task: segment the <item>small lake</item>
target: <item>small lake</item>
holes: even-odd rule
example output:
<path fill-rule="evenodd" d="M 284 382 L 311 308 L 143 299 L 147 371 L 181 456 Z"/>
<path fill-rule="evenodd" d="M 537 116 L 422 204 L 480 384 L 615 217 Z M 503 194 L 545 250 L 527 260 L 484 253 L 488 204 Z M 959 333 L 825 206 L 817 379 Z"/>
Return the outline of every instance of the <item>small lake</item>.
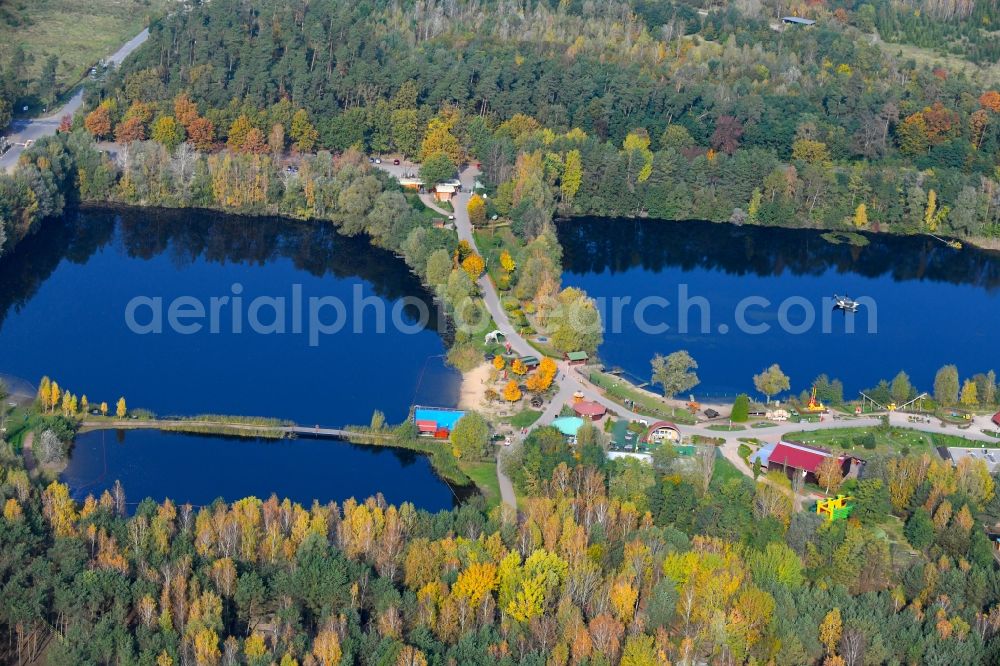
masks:
<path fill-rule="evenodd" d="M 125 397 L 130 408 L 144 407 L 162 416 L 212 413 L 267 416 L 332 427 L 369 422 L 374 409 L 382 410 L 390 422 L 402 422 L 412 404 L 456 405 L 460 375 L 443 364 L 445 332 L 428 293 L 397 256 L 370 246 L 367 238 L 342 237 L 327 223 L 223 215 L 208 211 L 137 209 L 85 209 L 48 223 L 0 263 L 0 372 L 35 382 L 44 374 L 93 404 Z"/>
<path fill-rule="evenodd" d="M 252 495 L 265 501 L 272 493 L 310 507 L 314 499 L 324 503 L 353 497 L 361 501 L 380 492 L 390 504 L 413 503 L 417 508 L 435 512 L 457 506 L 459 497 L 448 484 L 435 475 L 427 456 L 403 449 L 363 446 L 323 439 L 272 440 L 199 435 L 146 430 L 89 432 L 77 438 L 69 465 L 61 477 L 77 500 L 112 489 L 116 479 L 121 481 L 131 511 L 140 500 L 149 497 L 161 503 L 167 497 L 180 504 L 207 505 L 220 497 L 229 502 Z"/>
<path fill-rule="evenodd" d="M 962 378 L 1000 367 L 1000 347 L 996 343 L 1000 322 L 1000 254 L 970 248 L 955 250 L 926 236 L 898 237 L 867 234 L 870 243 L 863 247 L 831 243 L 820 232 L 708 223 L 584 218 L 559 223 L 558 234 L 564 250 L 564 284 L 582 288 L 602 302 L 607 330 L 599 354 L 606 367 L 621 367 L 633 381 L 648 381 L 652 355 L 686 349 L 698 361 L 698 396 L 731 396 L 740 391 L 753 392 L 752 376 L 776 361 L 791 378 L 794 393 L 808 388 L 821 372 L 843 381 L 847 398 L 904 369 L 919 388 L 931 392 L 935 371 L 944 364 L 956 363 Z M 864 301 L 857 315 L 835 310 L 830 299 L 836 293 Z M 646 306 L 637 318 L 637 305 L 645 299 Z M 810 310 L 815 323 L 806 326 Z"/>

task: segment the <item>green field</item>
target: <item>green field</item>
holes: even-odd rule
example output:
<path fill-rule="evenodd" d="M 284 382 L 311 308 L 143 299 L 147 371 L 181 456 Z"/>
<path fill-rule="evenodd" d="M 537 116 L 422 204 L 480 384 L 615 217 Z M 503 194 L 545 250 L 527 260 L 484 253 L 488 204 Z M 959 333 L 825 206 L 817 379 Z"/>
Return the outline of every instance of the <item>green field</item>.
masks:
<path fill-rule="evenodd" d="M 481 462 L 469 462 L 461 461 L 458 466 L 465 474 L 473 480 L 491 508 L 500 504 L 500 491 L 495 462 L 491 461 Z"/>
<path fill-rule="evenodd" d="M 978 447 L 984 443 L 944 433 L 929 433 L 906 428 L 895 427 L 887 428 L 871 427 L 869 428 L 839 428 L 815 431 L 803 431 L 790 433 L 783 438 L 788 441 L 827 448 L 833 451 L 849 450 L 863 457 L 866 452 L 875 453 L 901 453 L 905 447 L 911 454 L 933 453 L 932 449 L 937 446 L 952 447 Z M 875 447 L 871 449 L 864 446 L 863 441 L 871 441 L 870 437 L 874 438 Z"/>
<path fill-rule="evenodd" d="M 734 465 L 721 455 L 717 455 L 714 465 L 712 480 L 713 485 L 717 486 L 721 486 L 731 480 L 744 478 L 744 476 Z"/>
<path fill-rule="evenodd" d="M 49 55 L 58 56 L 57 85 L 63 90 L 73 85 L 86 74 L 88 68 L 101 59 L 114 53 L 120 46 L 140 32 L 149 22 L 177 3 L 170 0 L 11 0 L 0 4 L 0 32 L 4 37 L 0 42 L 0 63 L 7 64 L 18 45 L 23 48 L 26 58 L 25 69 L 21 75 L 34 80 L 41 72 Z"/>
<path fill-rule="evenodd" d="M 543 412 L 530 409 L 524 409 L 511 417 L 508 422 L 516 428 L 524 428 L 529 427 L 535 423 L 541 416 Z"/>
<path fill-rule="evenodd" d="M 602 389 L 609 398 L 620 404 L 626 399 L 633 400 L 635 404 L 634 411 L 683 424 L 691 425 L 695 423 L 695 419 L 687 410 L 670 407 L 661 399 L 633 386 L 625 380 L 615 376 L 599 372 L 591 372 L 589 378 L 592 383 Z"/>
<path fill-rule="evenodd" d="M 943 53 L 934 49 L 908 44 L 878 41 L 878 44 L 884 52 L 905 61 L 911 59 L 918 63 L 929 67 L 942 66 L 954 72 L 959 72 L 971 76 L 977 75 L 982 77 L 984 83 L 994 85 L 1000 83 L 1000 63 L 987 66 L 978 65 L 958 55 Z"/>

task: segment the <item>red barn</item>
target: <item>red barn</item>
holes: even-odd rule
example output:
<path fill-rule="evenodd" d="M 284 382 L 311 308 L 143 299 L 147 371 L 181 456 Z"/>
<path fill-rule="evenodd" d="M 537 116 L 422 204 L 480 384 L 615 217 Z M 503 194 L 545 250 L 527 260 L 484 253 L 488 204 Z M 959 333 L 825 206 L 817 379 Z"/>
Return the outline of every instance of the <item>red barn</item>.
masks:
<path fill-rule="evenodd" d="M 834 458 L 843 465 L 844 457 L 836 457 L 826 451 L 798 444 L 780 441 L 774 448 L 768 457 L 767 468 L 769 472 L 778 469 L 784 469 L 790 476 L 796 469 L 814 478 L 817 468 L 826 458 Z"/>

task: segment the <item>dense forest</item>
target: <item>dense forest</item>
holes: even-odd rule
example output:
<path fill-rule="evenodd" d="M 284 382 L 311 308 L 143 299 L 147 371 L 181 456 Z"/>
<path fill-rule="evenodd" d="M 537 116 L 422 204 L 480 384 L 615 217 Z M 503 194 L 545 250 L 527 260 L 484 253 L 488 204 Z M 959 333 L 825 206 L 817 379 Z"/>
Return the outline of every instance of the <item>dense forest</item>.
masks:
<path fill-rule="evenodd" d="M 676 3 L 527 3 L 323 3 L 217 0 L 172 14 L 153 26 L 151 40 L 105 82 L 90 86 L 87 115 L 65 120 L 64 129 L 84 128 L 95 138 L 129 146 L 115 163 L 92 161 L 85 181 L 25 165 L 24 173 L 0 182 L 7 196 L 0 218 L 0 252 L 10 248 L 37 219 L 59 208 L 42 206 L 46 189 L 76 186 L 82 199 L 112 200 L 141 205 L 212 206 L 229 210 L 325 217 L 325 208 L 308 202 L 308 186 L 282 172 L 286 161 L 321 151 L 402 154 L 417 160 L 478 161 L 493 196 L 491 212 L 508 217 L 525 241 L 541 233 L 553 215 L 643 216 L 986 238 L 1000 233 L 1000 92 L 966 73 L 899 59 L 868 38 L 869 21 L 915 16 L 944 25 L 991 24 L 993 4 L 957 5 L 930 3 L 925 12 L 884 4 L 854 6 L 816 4 L 803 9 L 818 22 L 808 27 L 771 24 L 771 9 L 752 2 L 703 9 Z"/>
<path fill-rule="evenodd" d="M 96 133 L 110 137 L 118 123 L 133 121 L 123 134 L 151 134 L 159 117 L 176 120 L 172 100 L 188 95 L 206 121 L 196 129 L 206 146 L 215 141 L 240 146 L 248 128 L 259 130 L 258 146 L 281 126 L 278 144 L 407 154 L 419 158 L 443 151 L 456 161 L 472 158 L 480 161 L 516 220 L 547 219 L 553 212 L 726 220 L 764 224 L 984 236 L 997 233 L 1000 188 L 997 183 L 1000 94 L 966 74 L 900 60 L 870 41 L 869 21 L 899 21 L 915 12 L 896 5 L 810 6 L 805 11 L 819 21 L 810 27 L 771 25 L 773 10 L 751 2 L 704 9 L 673 3 L 508 3 L 502 2 L 325 4 L 221 0 L 169 17 L 156 27 L 150 42 L 92 101 L 105 103 L 108 116 Z M 988 24 L 996 11 L 934 5 L 920 15 L 926 21 Z M 297 109 L 305 111 L 312 131 L 304 143 L 291 126 Z"/>
<path fill-rule="evenodd" d="M 718 458 L 712 446 L 692 460 L 661 449 L 654 464 L 605 460 L 600 431 L 583 431 L 575 451 L 553 427 L 534 430 L 511 468 L 526 499 L 521 512 L 486 511 L 480 499 L 434 516 L 410 505 L 388 506 L 380 498 L 306 507 L 273 497 L 199 506 L 130 502 L 125 488 L 74 503 L 63 484 L 37 485 L 8 453 L 0 467 L 0 629 L 0 654 L 7 663 L 29 663 L 41 654 L 49 664 L 324 664 L 502 664 L 828 664 L 993 664 L 1000 656 L 1000 576 L 979 520 L 999 516 L 995 485 L 982 460 L 953 466 L 924 455 L 870 460 L 863 477 L 840 486 L 856 498 L 852 520 L 827 522 L 810 512 L 795 512 L 783 474 L 752 481 Z"/>

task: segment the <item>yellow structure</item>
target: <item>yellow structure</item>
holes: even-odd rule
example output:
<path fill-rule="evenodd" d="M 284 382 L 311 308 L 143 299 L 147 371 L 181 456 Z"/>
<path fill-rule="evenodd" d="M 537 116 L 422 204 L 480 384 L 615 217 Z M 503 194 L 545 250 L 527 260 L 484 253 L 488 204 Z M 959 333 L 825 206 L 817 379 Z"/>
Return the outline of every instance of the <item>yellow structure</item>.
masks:
<path fill-rule="evenodd" d="M 837 497 L 818 500 L 816 504 L 816 514 L 826 518 L 828 522 L 849 517 L 853 509 L 853 505 L 847 503 L 853 499 L 851 496 L 840 495 L 835 496 Z"/>
<path fill-rule="evenodd" d="M 826 406 L 821 402 L 817 400 L 817 389 L 814 384 L 810 399 L 803 411 L 810 413 L 825 413 L 827 410 Z"/>

